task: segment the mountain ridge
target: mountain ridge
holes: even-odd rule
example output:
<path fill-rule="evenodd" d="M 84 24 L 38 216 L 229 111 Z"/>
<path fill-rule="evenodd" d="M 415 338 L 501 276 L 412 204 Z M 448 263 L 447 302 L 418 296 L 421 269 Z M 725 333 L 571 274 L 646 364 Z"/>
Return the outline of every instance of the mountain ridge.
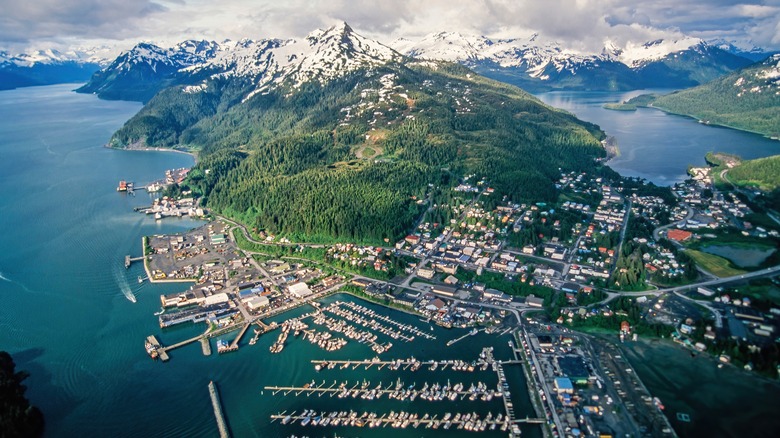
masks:
<path fill-rule="evenodd" d="M 417 42 L 406 39 L 397 40 L 391 45 L 408 56 L 424 59 L 442 59 L 463 64 L 486 76 L 511 83 L 533 91 L 548 91 L 554 89 L 621 90 L 656 87 L 684 87 L 697 85 L 751 63 L 748 59 L 725 51 L 697 38 L 685 37 L 673 40 L 655 40 L 639 44 L 629 43 L 622 48 L 607 40 L 599 53 L 591 53 L 567 49 L 555 41 L 543 41 L 537 33 L 523 38 L 493 40 L 483 36 L 471 36 L 453 32 L 439 32 L 427 35 Z"/>
<path fill-rule="evenodd" d="M 344 26 L 313 33 L 312 38 L 292 43 L 269 41 L 243 44 L 249 53 L 262 53 L 262 57 L 218 53 L 210 61 L 189 67 L 177 83 L 161 90 L 111 138 L 112 147 L 139 145 L 197 150 L 200 158 L 182 189 L 193 190 L 205 206 L 240 221 L 253 228 L 300 241 L 339 239 L 376 243 L 402 236 L 430 203 L 451 203 L 452 189 L 470 174 L 489 183 L 491 194 L 484 197 L 489 205 L 511 201 L 554 201 L 557 195 L 555 184 L 561 169 L 597 170 L 605 154 L 600 129 L 564 111 L 551 108 L 519 88 L 481 77 L 459 64 L 411 59 L 355 33 Z M 238 74 L 233 58 L 252 71 L 249 75 Z"/>

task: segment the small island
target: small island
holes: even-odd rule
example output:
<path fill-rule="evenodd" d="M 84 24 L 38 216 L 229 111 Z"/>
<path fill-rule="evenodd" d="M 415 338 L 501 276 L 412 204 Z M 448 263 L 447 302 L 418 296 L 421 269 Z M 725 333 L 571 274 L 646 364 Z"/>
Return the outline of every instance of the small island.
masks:
<path fill-rule="evenodd" d="M 652 103 L 660 96 L 656 94 L 641 94 L 623 102 L 615 103 L 607 103 L 603 105 L 603 108 L 616 111 L 636 111 L 637 108 L 642 107 L 647 107 L 652 106 Z"/>

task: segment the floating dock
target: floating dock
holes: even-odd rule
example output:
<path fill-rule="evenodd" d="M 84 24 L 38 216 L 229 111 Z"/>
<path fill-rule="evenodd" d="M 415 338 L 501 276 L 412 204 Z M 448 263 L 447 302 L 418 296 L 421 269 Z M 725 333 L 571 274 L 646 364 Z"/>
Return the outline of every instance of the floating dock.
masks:
<path fill-rule="evenodd" d="M 301 414 L 286 415 L 282 413 L 271 415 L 272 421 L 281 420 L 281 424 L 294 424 L 298 422 L 302 426 L 351 426 L 356 427 L 383 428 L 387 427 L 405 429 L 410 426 L 416 428 L 422 427 L 437 429 L 456 429 L 474 432 L 482 432 L 488 429 L 495 430 L 497 426 L 503 431 L 507 430 L 511 424 L 501 414 L 495 415 L 489 413 L 482 417 L 475 413 L 458 413 L 454 415 L 447 413 L 440 419 L 437 414 L 432 417 L 428 414 L 409 413 L 403 411 L 379 415 L 375 413 L 363 412 L 362 414 L 354 411 L 339 411 L 317 413 L 313 410 L 306 410 Z"/>
<path fill-rule="evenodd" d="M 303 394 L 307 396 L 316 395 L 320 397 L 327 394 L 331 397 L 371 400 L 378 399 L 385 395 L 390 399 L 413 401 L 418 398 L 429 401 L 455 401 L 467 398 L 471 401 L 479 400 L 489 402 L 495 397 L 503 397 L 503 393 L 500 389 L 489 389 L 486 384 L 480 382 L 476 385 L 472 384 L 468 388 L 462 383 L 452 384 L 448 381 L 446 385 L 439 383 L 425 383 L 421 388 L 415 389 L 417 384 L 407 385 L 399 380 L 385 385 L 383 382 L 379 382 L 375 387 L 368 382 L 355 382 L 354 386 L 342 381 L 341 385 L 335 381 L 329 385 L 324 381 L 318 385 L 313 383 L 302 386 L 267 386 L 263 389 L 272 391 L 273 396 L 283 392 L 284 397 L 294 392 L 296 396 Z"/>
<path fill-rule="evenodd" d="M 217 390 L 216 385 L 213 381 L 210 381 L 209 386 L 209 390 L 215 417 L 216 419 L 220 435 L 220 438 L 229 438 L 230 436 L 228 428 L 222 411 L 221 404 Z"/>

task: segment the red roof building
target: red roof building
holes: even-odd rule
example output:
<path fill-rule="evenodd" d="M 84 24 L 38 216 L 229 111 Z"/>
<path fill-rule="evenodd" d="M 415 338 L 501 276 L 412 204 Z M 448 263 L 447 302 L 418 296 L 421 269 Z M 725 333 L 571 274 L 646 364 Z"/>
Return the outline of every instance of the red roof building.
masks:
<path fill-rule="evenodd" d="M 667 237 L 672 240 L 680 242 L 688 240 L 692 237 L 692 233 L 688 231 L 677 229 L 673 229 L 668 232 Z"/>

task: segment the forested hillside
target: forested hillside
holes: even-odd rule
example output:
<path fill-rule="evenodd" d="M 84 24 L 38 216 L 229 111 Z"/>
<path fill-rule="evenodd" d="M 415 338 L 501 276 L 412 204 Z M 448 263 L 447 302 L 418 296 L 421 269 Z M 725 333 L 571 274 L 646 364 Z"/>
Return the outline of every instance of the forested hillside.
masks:
<path fill-rule="evenodd" d="M 586 170 L 595 168 L 604 154 L 599 127 L 577 120 L 573 115 L 547 106 L 518 88 L 486 79 L 457 64 L 394 60 L 354 70 L 327 81 L 286 82 L 258 93 L 253 82 L 239 78 L 218 76 L 196 86 L 180 85 L 161 91 L 112 138 L 112 146 L 121 147 L 133 144 L 168 147 L 181 147 L 199 151 L 199 161 L 186 183 L 209 207 L 268 233 L 303 240 L 348 239 L 354 241 L 377 242 L 398 237 L 409 231 L 415 219 L 428 207 L 425 199 L 432 187 L 455 187 L 466 174 L 483 178 L 494 191 L 488 198 L 520 201 L 553 201 L 557 195 L 554 185 L 562 170 Z"/>
<path fill-rule="evenodd" d="M 777 155 L 769 157 L 745 161 L 728 171 L 728 179 L 735 184 L 742 186 L 752 186 L 757 187 L 766 192 L 770 192 L 780 187 L 780 155 Z"/>
<path fill-rule="evenodd" d="M 673 113 L 695 117 L 707 123 L 722 125 L 755 132 L 774 137 L 780 137 L 780 56 L 776 55 L 765 61 L 700 86 L 659 97 L 651 105 Z"/>

